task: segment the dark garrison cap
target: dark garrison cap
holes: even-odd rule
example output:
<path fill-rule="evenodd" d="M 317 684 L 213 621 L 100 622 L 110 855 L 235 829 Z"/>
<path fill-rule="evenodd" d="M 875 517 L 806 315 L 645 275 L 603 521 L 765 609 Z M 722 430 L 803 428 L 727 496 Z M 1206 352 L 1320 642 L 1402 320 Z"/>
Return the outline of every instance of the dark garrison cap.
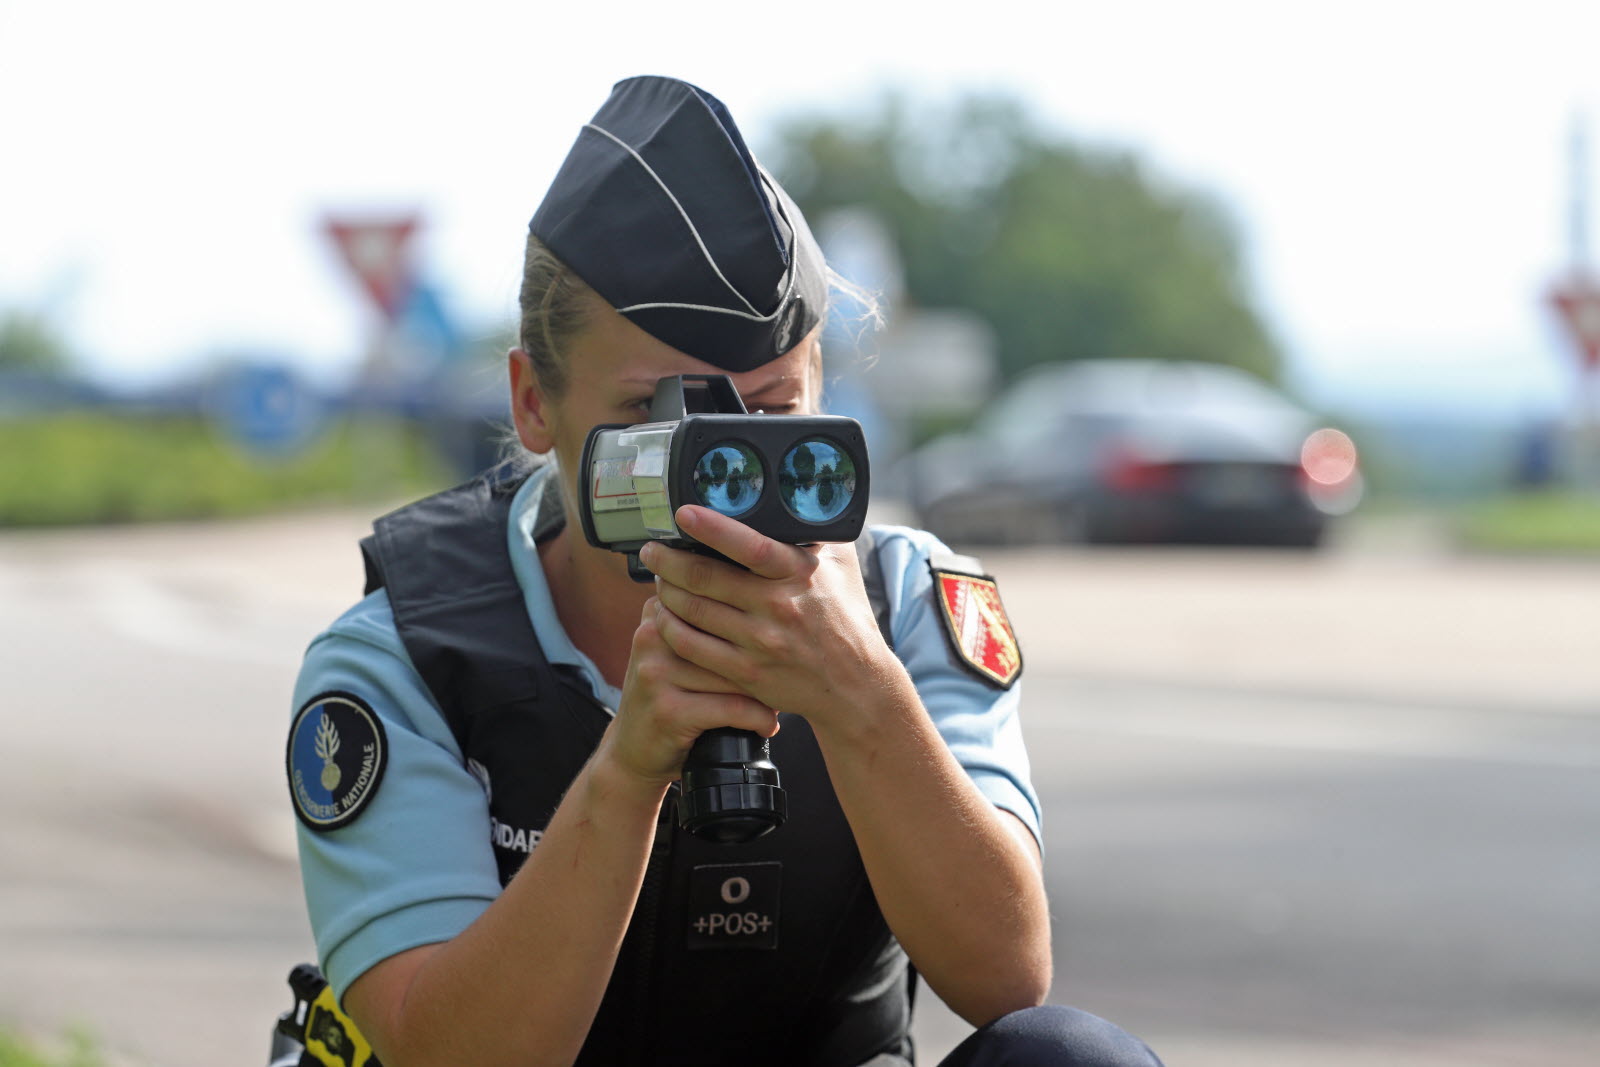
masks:
<path fill-rule="evenodd" d="M 530 231 L 622 314 L 656 338 L 688 354 L 734 373 L 760 366 L 792 349 L 818 322 L 825 308 L 826 280 L 823 257 L 797 206 L 750 154 L 730 114 L 719 100 L 691 84 L 665 77 L 638 77 L 616 83 L 609 99 L 582 130 L 530 224 Z"/>

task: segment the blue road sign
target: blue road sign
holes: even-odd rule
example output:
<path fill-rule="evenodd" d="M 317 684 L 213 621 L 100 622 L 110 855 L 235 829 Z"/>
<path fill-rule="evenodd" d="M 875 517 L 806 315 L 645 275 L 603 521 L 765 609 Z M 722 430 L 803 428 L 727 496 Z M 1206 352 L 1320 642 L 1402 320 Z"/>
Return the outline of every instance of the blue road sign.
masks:
<path fill-rule="evenodd" d="M 296 454 L 317 438 L 326 423 L 327 403 L 285 365 L 265 362 L 240 362 L 224 368 L 215 378 L 207 400 L 210 417 L 229 438 L 253 453 L 275 458 Z"/>

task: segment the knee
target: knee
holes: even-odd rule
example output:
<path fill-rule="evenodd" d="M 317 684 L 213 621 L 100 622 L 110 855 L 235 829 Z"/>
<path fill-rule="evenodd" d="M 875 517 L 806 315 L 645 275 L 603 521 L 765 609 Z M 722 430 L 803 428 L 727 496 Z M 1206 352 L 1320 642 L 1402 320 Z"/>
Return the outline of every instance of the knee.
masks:
<path fill-rule="evenodd" d="M 969 1039 L 983 1045 L 983 1052 L 972 1062 L 1017 1067 L 1048 1064 L 1063 1067 L 1161 1067 L 1161 1062 L 1143 1042 L 1109 1021 L 1084 1011 L 1060 1005 L 1047 1005 L 1013 1012 L 983 1027 Z"/>

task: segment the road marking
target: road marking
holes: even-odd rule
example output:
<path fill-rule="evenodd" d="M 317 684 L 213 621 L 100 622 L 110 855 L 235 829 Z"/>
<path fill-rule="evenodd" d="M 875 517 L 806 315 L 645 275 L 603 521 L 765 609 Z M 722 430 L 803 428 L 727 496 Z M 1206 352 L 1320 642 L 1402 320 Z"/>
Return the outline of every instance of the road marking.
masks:
<path fill-rule="evenodd" d="M 1381 703 L 1253 693 L 1228 693 L 1135 682 L 1108 684 L 1096 682 L 1091 691 L 1075 694 L 1062 705 L 1071 709 L 1052 716 L 1024 712 L 1026 729 L 1136 736 L 1223 745 L 1400 758 L 1593 770 L 1600 769 L 1600 721 L 1565 715 L 1540 716 L 1536 713 L 1465 711 L 1421 704 Z M 1540 736 L 1533 731 L 1554 725 Z"/>
<path fill-rule="evenodd" d="M 82 568 L 74 575 L 93 592 L 87 599 L 102 620 L 123 636 L 154 647 L 210 659 L 218 659 L 276 667 L 293 664 L 308 637 L 275 632 L 271 626 L 254 626 L 264 620 L 256 617 L 247 628 L 244 620 L 228 618 L 226 612 L 207 612 L 201 604 L 172 592 L 143 576 L 109 568 Z"/>

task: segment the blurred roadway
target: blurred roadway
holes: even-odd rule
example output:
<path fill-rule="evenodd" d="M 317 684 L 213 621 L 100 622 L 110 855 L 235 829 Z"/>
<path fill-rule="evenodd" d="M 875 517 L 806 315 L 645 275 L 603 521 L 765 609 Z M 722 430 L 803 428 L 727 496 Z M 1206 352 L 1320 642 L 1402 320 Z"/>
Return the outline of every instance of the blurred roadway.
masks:
<path fill-rule="evenodd" d="M 1600 670 L 1591 651 L 1600 564 L 1454 558 L 1429 538 L 1358 532 L 1325 555 L 1187 551 L 1013 551 L 986 555 L 1024 639 L 1028 732 L 1047 818 L 1047 862 L 1057 924 L 1057 998 L 1111 1016 L 1147 1038 L 1173 1067 L 1379 1063 L 1401 1067 L 1489 1064 L 1589 1065 L 1600 1059 L 1600 801 Z M 310 956 L 280 770 L 288 693 L 304 642 L 359 594 L 361 517 L 345 512 L 229 524 L 0 535 L 0 754 L 0 1020 L 48 1030 L 83 1023 L 128 1062 L 191 1067 L 264 1062 L 270 1020 L 287 1004 L 287 966 Z M 926 994 L 918 1028 L 927 1064 L 960 1036 L 949 1015 Z"/>

